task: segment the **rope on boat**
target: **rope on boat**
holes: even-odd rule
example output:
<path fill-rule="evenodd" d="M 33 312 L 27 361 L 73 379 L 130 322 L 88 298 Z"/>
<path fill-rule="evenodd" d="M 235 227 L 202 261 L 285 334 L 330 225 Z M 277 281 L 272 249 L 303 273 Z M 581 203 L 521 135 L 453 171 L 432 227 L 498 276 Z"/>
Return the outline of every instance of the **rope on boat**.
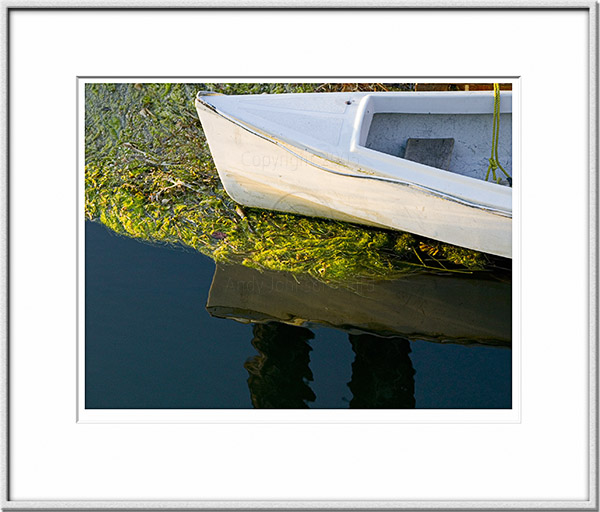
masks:
<path fill-rule="evenodd" d="M 494 83 L 494 107 L 493 122 L 492 145 L 491 155 L 489 159 L 489 164 L 486 175 L 486 181 L 489 179 L 490 171 L 492 172 L 492 176 L 494 181 L 498 182 L 499 180 L 496 175 L 496 170 L 499 169 L 504 173 L 508 180 L 510 185 L 512 185 L 512 178 L 501 165 L 499 162 L 498 153 L 499 130 L 500 126 L 500 89 L 498 83 Z"/>

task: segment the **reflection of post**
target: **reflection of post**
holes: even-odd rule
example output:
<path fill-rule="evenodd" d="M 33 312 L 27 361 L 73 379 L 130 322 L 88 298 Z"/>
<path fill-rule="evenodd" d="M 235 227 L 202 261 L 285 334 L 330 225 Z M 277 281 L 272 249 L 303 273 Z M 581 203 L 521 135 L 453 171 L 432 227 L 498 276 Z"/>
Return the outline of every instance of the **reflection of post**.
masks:
<path fill-rule="evenodd" d="M 310 330 L 302 327 L 292 326 L 277 322 L 271 322 L 267 324 L 254 324 L 253 329 L 254 336 L 252 344 L 260 354 L 246 361 L 244 366 L 249 373 L 248 384 L 250 391 L 252 403 L 255 408 L 308 408 L 307 401 L 314 401 L 316 397 L 306 381 L 313 381 L 313 376 L 309 367 L 311 347 L 306 342 L 315 336 Z"/>
<path fill-rule="evenodd" d="M 414 377 L 415 371 L 409 356 L 410 350 L 410 342 L 403 337 L 383 338 L 367 334 L 348 335 L 356 356 L 352 366 L 352 378 L 348 385 L 353 394 L 353 398 L 350 402 L 350 408 L 415 408 L 414 387 Z"/>

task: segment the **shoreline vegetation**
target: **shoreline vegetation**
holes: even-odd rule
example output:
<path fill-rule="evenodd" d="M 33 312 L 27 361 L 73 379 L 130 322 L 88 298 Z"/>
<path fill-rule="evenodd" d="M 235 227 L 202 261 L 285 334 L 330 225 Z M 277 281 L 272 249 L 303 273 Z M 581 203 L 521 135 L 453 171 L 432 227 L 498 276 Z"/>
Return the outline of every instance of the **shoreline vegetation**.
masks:
<path fill-rule="evenodd" d="M 243 207 L 231 200 L 222 187 L 194 106 L 194 99 L 198 90 L 210 90 L 225 94 L 244 94 L 310 92 L 331 92 L 345 90 L 414 90 L 416 84 L 169 84 L 102 83 L 85 85 L 85 218 L 102 223 L 117 233 L 151 242 L 190 247 L 221 263 L 236 263 L 256 269 L 308 274 L 326 283 L 336 284 L 363 279 L 388 280 L 414 272 L 508 275 L 511 261 L 405 233 L 373 228 L 329 220 Z"/>

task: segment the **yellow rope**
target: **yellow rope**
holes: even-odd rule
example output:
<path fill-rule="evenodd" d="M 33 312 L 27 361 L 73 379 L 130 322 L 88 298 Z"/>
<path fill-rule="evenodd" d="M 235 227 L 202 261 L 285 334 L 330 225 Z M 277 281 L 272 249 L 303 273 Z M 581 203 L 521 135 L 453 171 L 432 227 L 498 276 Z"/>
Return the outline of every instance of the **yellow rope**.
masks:
<path fill-rule="evenodd" d="M 498 146 L 500 122 L 500 91 L 499 84 L 494 83 L 494 107 L 493 122 L 492 145 L 491 157 L 489 159 L 489 164 L 486 176 L 486 182 L 489 178 L 490 170 L 494 181 L 499 182 L 499 178 L 496 177 L 496 169 L 500 169 L 505 174 L 511 184 L 512 180 L 511 177 L 499 163 L 498 152 Z"/>

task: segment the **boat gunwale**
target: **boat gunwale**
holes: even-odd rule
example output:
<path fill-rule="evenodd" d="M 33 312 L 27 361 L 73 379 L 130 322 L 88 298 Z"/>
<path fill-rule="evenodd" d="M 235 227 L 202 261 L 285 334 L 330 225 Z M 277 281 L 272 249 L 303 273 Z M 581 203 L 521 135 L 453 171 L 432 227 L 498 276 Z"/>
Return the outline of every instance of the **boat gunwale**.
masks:
<path fill-rule="evenodd" d="M 369 174 L 361 174 L 347 173 L 328 168 L 305 158 L 291 149 L 288 145 L 299 149 L 291 143 L 287 143 L 260 129 L 231 115 L 223 112 L 203 98 L 210 96 L 217 96 L 213 94 L 208 95 L 203 91 L 199 91 L 196 97 L 196 107 L 202 107 L 250 133 L 276 145 L 300 160 L 314 167 L 329 173 L 350 178 L 357 178 L 389 183 L 414 189 L 435 197 L 506 218 L 512 218 L 512 207 L 510 210 L 484 205 L 407 180 Z M 460 175 L 439 169 L 430 168 L 440 172 L 473 182 L 479 182 L 510 189 L 501 185 L 466 176 Z M 335 165 L 345 166 L 313 151 L 304 149 L 316 157 L 321 158 Z M 392 157 L 406 162 L 415 163 L 399 157 Z M 368 96 L 374 93 L 364 93 L 360 96 Z M 428 166 L 422 166 L 428 169 Z"/>

